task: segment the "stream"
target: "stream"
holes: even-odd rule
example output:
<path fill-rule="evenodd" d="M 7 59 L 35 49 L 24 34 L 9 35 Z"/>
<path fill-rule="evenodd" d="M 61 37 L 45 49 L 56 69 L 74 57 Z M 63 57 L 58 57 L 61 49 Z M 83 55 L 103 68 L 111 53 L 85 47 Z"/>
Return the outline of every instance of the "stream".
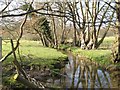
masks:
<path fill-rule="evenodd" d="M 36 68 L 32 66 L 32 68 L 28 67 L 22 67 L 28 72 L 26 73 L 30 76 L 29 77 L 33 78 L 33 83 L 35 82 L 39 84 L 39 82 L 43 84 L 46 88 L 46 90 L 51 90 L 55 89 L 57 90 L 62 88 L 67 89 L 74 89 L 78 90 L 80 88 L 112 88 L 119 89 L 120 87 L 120 69 L 117 69 L 119 70 L 113 68 L 112 71 L 109 69 L 105 68 L 105 67 L 98 64 L 99 63 L 94 62 L 89 59 L 79 55 L 74 55 L 70 52 L 67 53 L 68 59 L 63 62 L 55 64 L 53 68 L 55 69 L 50 69 L 45 67 L 44 69 L 39 67 L 40 66 L 36 66 Z M 12 67 L 7 73 L 8 75 L 12 73 L 16 69 Z M 12 88 L 16 88 L 17 87 L 13 85 L 9 86 Z M 6 68 L 5 67 L 3 71 L 5 71 Z M 15 75 L 16 72 L 14 72 Z M 6 88 L 5 90 L 7 90 Z"/>
<path fill-rule="evenodd" d="M 90 61 L 91 60 L 86 60 L 86 59 L 80 56 L 73 56 L 72 54 L 68 54 L 68 58 L 69 60 L 67 64 L 66 63 L 65 68 L 61 69 L 61 71 L 62 75 L 58 78 L 54 78 L 54 79 L 52 78 L 47 80 L 47 84 L 48 83 L 52 84 L 52 86 L 63 88 L 119 88 L 120 86 L 119 80 L 118 77 L 114 76 L 114 74 L 112 75 L 106 70 L 102 68 L 97 64 Z"/>

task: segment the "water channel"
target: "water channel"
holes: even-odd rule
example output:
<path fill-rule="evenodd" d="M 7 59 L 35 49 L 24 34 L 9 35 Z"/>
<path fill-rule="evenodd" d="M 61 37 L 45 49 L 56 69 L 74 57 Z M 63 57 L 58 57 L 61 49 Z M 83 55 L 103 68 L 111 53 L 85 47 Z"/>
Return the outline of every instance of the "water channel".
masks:
<path fill-rule="evenodd" d="M 69 61 L 67 63 L 63 69 L 61 70 L 62 74 L 61 77 L 58 78 L 53 80 L 49 79 L 47 81 L 48 83 L 52 83 L 53 86 L 61 87 L 66 88 L 120 88 L 120 85 L 118 77 L 114 76 L 113 76 L 106 70 L 105 70 L 98 65 L 98 64 L 91 62 L 91 61 L 84 58 L 80 56 L 75 56 L 69 53 L 68 56 Z"/>

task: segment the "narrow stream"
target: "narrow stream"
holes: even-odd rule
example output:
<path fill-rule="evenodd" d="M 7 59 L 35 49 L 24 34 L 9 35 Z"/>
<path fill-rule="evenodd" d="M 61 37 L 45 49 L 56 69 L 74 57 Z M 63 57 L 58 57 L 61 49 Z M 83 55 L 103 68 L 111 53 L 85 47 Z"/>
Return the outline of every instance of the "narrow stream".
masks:
<path fill-rule="evenodd" d="M 68 54 L 68 56 L 69 62 L 64 66 L 66 67 L 62 69 L 62 73 L 65 75 L 63 75 L 58 79 L 51 80 L 54 82 L 50 82 L 54 85 L 59 87 L 68 88 L 119 88 L 119 83 L 118 79 L 114 77 L 115 78 L 111 77 L 111 76 L 108 71 L 104 70 L 98 65 L 94 63 L 90 62 L 90 60 L 85 60 L 85 58 L 78 56 L 73 56 L 72 54 Z"/>

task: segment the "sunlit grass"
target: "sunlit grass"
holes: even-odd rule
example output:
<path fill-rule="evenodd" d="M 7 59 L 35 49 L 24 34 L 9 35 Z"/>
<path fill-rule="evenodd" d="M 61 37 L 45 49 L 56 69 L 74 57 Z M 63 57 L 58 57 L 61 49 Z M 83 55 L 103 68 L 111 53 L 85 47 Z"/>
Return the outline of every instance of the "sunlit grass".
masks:
<path fill-rule="evenodd" d="M 79 54 L 88 58 L 99 63 L 104 65 L 104 64 L 108 65 L 112 63 L 111 50 L 112 46 L 114 43 L 115 37 L 105 37 L 105 38 L 103 42 L 97 50 L 81 50 L 80 47 L 73 47 L 66 45 L 61 45 L 62 50 L 63 49 L 72 50 L 73 53 L 75 54 Z"/>
<path fill-rule="evenodd" d="M 26 54 L 32 54 L 36 56 L 37 57 L 47 59 L 51 59 L 56 58 L 57 60 L 58 57 L 65 56 L 63 54 L 55 49 L 44 47 L 40 45 L 38 44 L 40 43 L 34 42 L 30 43 L 32 42 L 28 43 L 25 44 L 27 45 L 21 44 L 20 51 L 21 49 L 21 53 Z M 34 44 L 33 45 L 33 43 L 34 43 Z"/>
<path fill-rule="evenodd" d="M 112 48 L 113 45 L 115 40 L 115 37 L 105 37 L 104 41 L 103 42 L 100 46 L 99 49 L 101 48 L 104 49 L 108 49 Z M 99 38 L 99 40 L 100 40 L 100 39 Z"/>
<path fill-rule="evenodd" d="M 66 54 L 65 56 L 64 54 L 60 52 L 55 49 L 44 47 L 39 43 L 41 42 L 35 41 L 21 40 L 20 43 L 20 48 L 19 46 L 21 56 L 23 63 L 25 62 L 29 62 L 29 64 L 35 64 L 39 65 L 37 64 L 44 65 L 48 65 L 53 64 L 60 60 L 64 60 L 66 58 Z M 7 43 L 3 41 L 2 46 L 3 44 L 2 48 L 2 52 L 3 56 L 9 52 L 10 50 L 11 52 L 11 45 L 9 41 L 7 41 Z M 5 63 L 11 63 L 13 59 L 13 55 L 11 55 L 6 61 L 5 59 Z M 18 53 L 16 49 L 16 52 L 17 56 L 18 56 L 17 52 Z M 15 44 L 14 45 L 15 47 L 16 42 L 14 41 Z"/>
<path fill-rule="evenodd" d="M 75 50 L 72 50 L 75 54 L 79 54 L 88 58 L 92 60 L 100 63 L 101 64 L 107 64 L 105 65 L 112 63 L 111 56 L 111 51 L 109 50 L 85 50 L 77 49 L 73 49 Z"/>
<path fill-rule="evenodd" d="M 22 40 L 20 42 L 20 51 L 21 57 L 26 56 L 24 55 L 29 56 L 31 57 L 29 58 L 23 58 L 22 57 L 23 61 L 27 61 L 31 62 L 35 64 L 40 64 L 47 65 L 53 63 L 57 61 L 57 59 L 62 57 L 63 58 L 67 56 L 65 55 L 60 52 L 59 52 L 55 49 L 47 48 L 42 46 L 42 44 L 38 41 Z M 104 63 L 106 64 L 107 62 L 107 64 L 111 62 L 111 51 L 110 49 L 114 43 L 115 37 L 105 37 L 104 41 L 103 42 L 98 50 L 82 50 L 78 47 L 72 47 L 65 45 L 64 45 L 61 47 L 60 48 L 64 49 L 71 48 L 74 53 L 77 53 L 87 57 L 91 59 L 99 62 L 104 64 Z M 2 51 L 3 55 L 4 55 L 11 50 L 11 46 L 8 40 L 7 43 L 3 42 L 3 53 Z M 8 58 L 7 62 L 11 62 L 12 60 L 12 56 Z"/>
<path fill-rule="evenodd" d="M 25 67 L 29 66 L 32 67 L 33 65 L 36 66 L 40 66 L 41 69 L 46 66 L 46 67 L 51 69 L 54 70 L 54 65 L 52 65 L 56 63 L 60 62 L 59 63 L 67 58 L 67 56 L 59 51 L 58 51 L 55 49 L 44 47 L 43 47 L 39 41 L 22 40 L 20 41 L 20 45 L 19 49 L 20 51 L 21 61 L 18 54 L 18 48 L 16 51 L 17 59 L 19 62 L 21 66 L 27 66 Z M 3 73 L 3 84 L 6 85 L 11 85 L 21 87 L 25 87 L 21 84 L 20 84 L 13 79 L 14 73 L 16 71 L 10 71 L 12 66 L 13 69 L 14 66 L 12 61 L 14 60 L 13 55 L 10 55 L 2 64 L 3 70 L 4 68 Z M 2 56 L 3 56 L 9 52 L 11 51 L 11 47 L 10 40 L 4 40 L 6 41 L 2 41 Z M 16 41 L 14 41 L 14 46 L 16 45 Z"/>

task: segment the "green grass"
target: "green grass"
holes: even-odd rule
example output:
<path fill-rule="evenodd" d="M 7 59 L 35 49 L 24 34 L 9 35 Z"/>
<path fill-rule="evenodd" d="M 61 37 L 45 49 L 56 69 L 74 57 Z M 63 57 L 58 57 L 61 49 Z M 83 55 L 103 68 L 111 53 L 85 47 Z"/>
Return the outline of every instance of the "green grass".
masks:
<path fill-rule="evenodd" d="M 51 69 L 54 70 L 54 64 L 59 63 L 66 59 L 67 57 L 68 56 L 64 54 L 59 51 L 58 51 L 55 49 L 44 47 L 37 41 L 31 41 L 25 40 L 21 40 L 20 43 L 20 48 L 19 46 L 21 59 L 23 61 L 20 61 L 18 54 L 18 50 L 16 50 L 16 52 L 17 58 L 20 63 L 21 64 L 27 67 L 28 66 L 32 66 L 32 65 L 36 66 L 40 66 L 41 68 L 41 69 L 46 66 L 46 67 Z M 13 78 L 14 74 L 15 76 L 16 71 L 10 70 L 14 67 L 12 61 L 14 60 L 13 55 L 10 55 L 2 64 L 3 70 L 2 74 L 3 72 L 3 85 L 8 86 L 13 86 L 19 88 L 24 87 L 22 88 L 26 87 L 20 83 L 16 82 Z M 3 56 L 9 52 L 10 50 L 11 52 L 11 46 L 10 41 L 6 40 L 2 42 L 2 54 Z M 16 41 L 14 41 L 14 44 L 16 44 Z"/>
<path fill-rule="evenodd" d="M 69 50 L 70 50 L 75 54 L 79 54 L 88 58 L 99 63 L 103 65 L 108 65 L 112 63 L 111 50 L 110 48 L 112 48 L 112 46 L 114 43 L 115 37 L 105 37 L 104 41 L 103 42 L 97 50 L 82 50 L 78 47 L 73 47 L 66 45 L 68 46 L 64 45 L 60 45 L 62 46 L 60 48 L 64 50 L 64 49 Z"/>
<path fill-rule="evenodd" d="M 112 63 L 111 56 L 111 51 L 109 50 L 86 50 L 76 49 L 72 49 L 73 53 L 75 54 L 79 54 L 88 58 L 91 60 L 95 61 L 103 65 L 110 65 L 108 64 Z"/>
<path fill-rule="evenodd" d="M 112 48 L 113 43 L 114 45 L 115 37 L 105 37 L 104 41 L 103 42 L 100 46 L 99 49 L 108 49 Z M 100 40 L 100 39 L 99 38 L 99 40 Z"/>
<path fill-rule="evenodd" d="M 20 43 L 20 47 L 19 47 L 22 60 L 23 63 L 25 63 L 29 62 L 29 65 L 33 64 L 37 65 L 35 64 L 40 65 L 44 65 L 42 66 L 46 65 L 48 66 L 57 62 L 61 60 L 64 60 L 67 56 L 60 52 L 55 49 L 44 47 L 37 41 L 31 41 L 25 40 L 21 40 Z M 3 40 L 2 52 L 3 56 L 8 53 L 11 49 L 11 46 L 9 41 L 4 42 Z M 12 55 L 10 56 L 9 56 L 7 60 L 4 60 L 6 61 L 2 63 L 5 64 L 10 64 L 13 60 L 13 55 Z M 16 43 L 15 40 L 14 43 Z M 16 53 L 17 55 L 17 50 Z M 19 61 L 19 58 L 18 59 Z"/>
<path fill-rule="evenodd" d="M 115 39 L 116 38 L 111 36 L 109 37 L 105 37 L 104 41 L 102 42 L 108 42 L 113 43 L 113 42 Z"/>

